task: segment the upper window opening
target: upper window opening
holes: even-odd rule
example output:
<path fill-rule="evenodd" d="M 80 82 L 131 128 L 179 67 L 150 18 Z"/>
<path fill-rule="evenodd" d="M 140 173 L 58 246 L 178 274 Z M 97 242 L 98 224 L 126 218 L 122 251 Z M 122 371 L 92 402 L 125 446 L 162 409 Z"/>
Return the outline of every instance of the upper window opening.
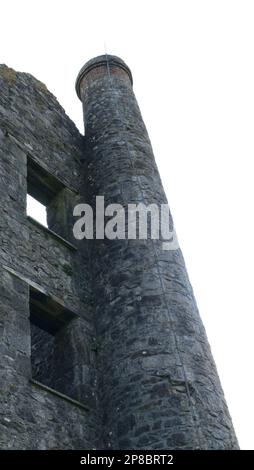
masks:
<path fill-rule="evenodd" d="M 65 188 L 64 184 L 60 181 L 54 176 L 49 173 L 43 168 L 36 163 L 28 156 L 27 163 L 27 193 L 46 207 L 52 200 L 61 190 Z"/>
<path fill-rule="evenodd" d="M 31 217 L 63 238 L 68 239 L 69 230 L 65 210 L 66 193 L 69 191 L 63 183 L 57 178 L 35 162 L 29 155 L 27 158 L 27 215 Z"/>

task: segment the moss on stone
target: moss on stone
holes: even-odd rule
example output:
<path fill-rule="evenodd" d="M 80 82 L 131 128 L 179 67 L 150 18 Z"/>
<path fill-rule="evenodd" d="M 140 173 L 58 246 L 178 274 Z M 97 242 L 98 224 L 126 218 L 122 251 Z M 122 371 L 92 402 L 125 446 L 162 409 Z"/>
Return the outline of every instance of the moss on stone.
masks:
<path fill-rule="evenodd" d="M 37 81 L 36 79 L 35 84 L 36 89 L 45 93 L 49 93 L 49 92 L 45 84 L 42 82 L 38 80 Z"/>
<path fill-rule="evenodd" d="M 17 73 L 16 72 L 14 69 L 8 67 L 4 67 L 1 73 L 2 76 L 6 82 L 10 85 L 16 80 Z"/>

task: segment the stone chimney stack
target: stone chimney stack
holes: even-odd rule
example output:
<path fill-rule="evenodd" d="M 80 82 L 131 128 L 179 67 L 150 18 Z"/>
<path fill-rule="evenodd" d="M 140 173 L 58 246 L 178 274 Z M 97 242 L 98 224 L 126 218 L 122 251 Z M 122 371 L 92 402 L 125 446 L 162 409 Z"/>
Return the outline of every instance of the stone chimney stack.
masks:
<path fill-rule="evenodd" d="M 100 409 L 102 419 L 101 438 L 105 448 L 125 449 L 234 449 L 238 446 L 225 400 L 202 322 L 199 315 L 180 249 L 163 250 L 162 240 L 127 239 L 127 232 L 125 239 L 106 239 L 93 240 L 91 251 L 97 343 L 98 385 Z M 105 196 L 105 205 L 116 203 L 123 205 L 142 203 L 146 205 L 167 203 L 150 142 L 132 87 L 132 74 L 127 65 L 118 57 L 104 55 L 91 60 L 81 70 L 76 81 L 76 91 L 83 104 L 86 149 L 84 157 L 86 170 L 84 184 L 88 181 L 88 202 L 95 208 L 95 196 Z M 173 229 L 172 218 L 169 227 Z"/>

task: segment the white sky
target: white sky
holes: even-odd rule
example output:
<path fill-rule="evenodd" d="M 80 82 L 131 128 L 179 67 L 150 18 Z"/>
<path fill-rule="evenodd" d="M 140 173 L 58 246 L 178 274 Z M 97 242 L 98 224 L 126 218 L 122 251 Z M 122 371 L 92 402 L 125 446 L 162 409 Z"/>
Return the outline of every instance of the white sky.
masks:
<path fill-rule="evenodd" d="M 74 89 L 75 78 L 82 65 L 89 59 L 104 52 L 104 42 L 108 52 L 122 57 L 131 68 L 134 78 L 134 89 L 151 138 L 156 158 L 173 214 L 176 228 L 203 321 L 205 325 L 241 448 L 254 449 L 253 373 L 254 281 L 253 276 L 254 254 L 253 194 L 254 126 L 254 2 L 246 0 L 156 0 L 124 0 L 22 1 L 0 0 L 1 21 L 0 36 L 0 61 L 18 70 L 29 72 L 45 83 L 57 97 L 69 115 L 82 131 L 82 110 Z"/>

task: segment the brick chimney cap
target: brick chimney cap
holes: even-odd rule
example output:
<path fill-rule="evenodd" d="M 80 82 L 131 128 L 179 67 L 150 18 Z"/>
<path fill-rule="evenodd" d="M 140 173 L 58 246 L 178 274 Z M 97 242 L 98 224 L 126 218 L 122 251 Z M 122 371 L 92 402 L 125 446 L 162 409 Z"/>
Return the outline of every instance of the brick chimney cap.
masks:
<path fill-rule="evenodd" d="M 94 68 L 105 66 L 109 65 L 109 67 L 113 65 L 119 67 L 125 71 L 129 77 L 131 83 L 133 86 L 133 81 L 132 74 L 130 69 L 121 58 L 118 57 L 113 55 L 109 55 L 105 54 L 105 55 L 98 56 L 88 61 L 81 69 L 77 77 L 75 86 L 76 92 L 80 100 L 81 98 L 80 89 L 80 85 L 81 81 L 85 75 L 86 75 Z"/>

